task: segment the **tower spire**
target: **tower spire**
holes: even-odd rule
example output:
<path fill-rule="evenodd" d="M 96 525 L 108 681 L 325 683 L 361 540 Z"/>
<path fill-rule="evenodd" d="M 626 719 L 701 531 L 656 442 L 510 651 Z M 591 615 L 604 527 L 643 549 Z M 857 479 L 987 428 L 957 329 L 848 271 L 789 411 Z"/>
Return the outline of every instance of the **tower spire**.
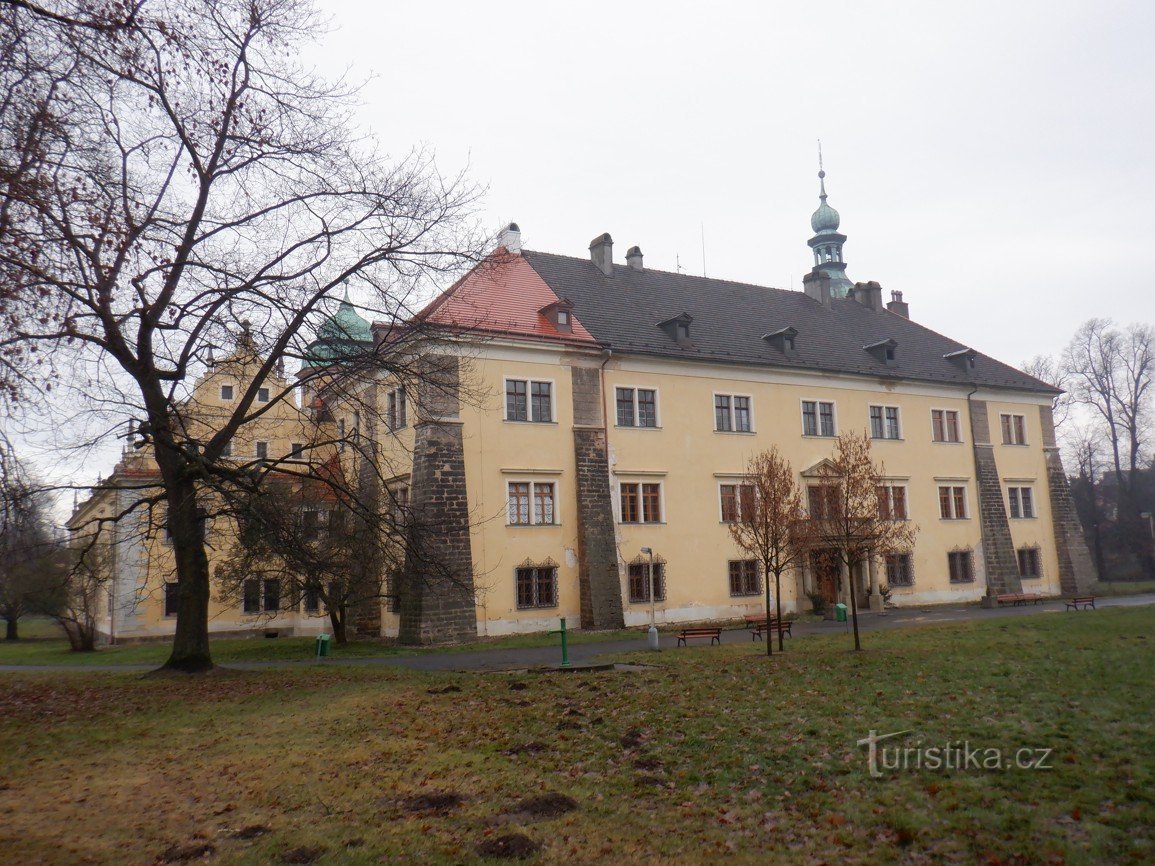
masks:
<path fill-rule="evenodd" d="M 820 189 L 820 205 L 811 218 L 811 225 L 815 235 L 807 241 L 814 254 L 814 269 L 830 277 L 833 294 L 837 297 L 844 297 L 852 284 L 846 276 L 842 248 L 847 239 L 845 235 L 839 233 L 840 217 L 837 211 L 826 202 L 828 197 L 825 187 L 825 174 L 820 138 L 818 144 L 818 153 Z"/>

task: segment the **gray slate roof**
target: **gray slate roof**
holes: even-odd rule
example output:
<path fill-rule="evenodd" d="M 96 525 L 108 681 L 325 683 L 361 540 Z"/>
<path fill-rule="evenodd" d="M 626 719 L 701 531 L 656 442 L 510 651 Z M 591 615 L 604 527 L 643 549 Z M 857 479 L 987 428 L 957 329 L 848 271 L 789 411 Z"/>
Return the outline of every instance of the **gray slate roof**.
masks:
<path fill-rule="evenodd" d="M 640 272 L 625 265 L 614 265 L 613 277 L 606 277 L 590 260 L 524 250 L 525 259 L 559 297 L 573 301 L 575 316 L 597 340 L 619 352 L 695 360 L 839 372 L 879 377 L 1055 393 L 1056 389 L 1014 368 L 979 353 L 970 371 L 942 356 L 968 347 L 888 310 L 875 311 L 852 299 L 835 299 L 828 308 L 801 292 L 648 269 Z M 681 345 L 657 324 L 686 312 L 693 318 L 690 345 Z M 797 328 L 796 353 L 788 356 L 762 339 L 764 335 L 789 326 Z M 889 365 L 862 348 L 889 339 L 897 341 L 896 361 Z"/>

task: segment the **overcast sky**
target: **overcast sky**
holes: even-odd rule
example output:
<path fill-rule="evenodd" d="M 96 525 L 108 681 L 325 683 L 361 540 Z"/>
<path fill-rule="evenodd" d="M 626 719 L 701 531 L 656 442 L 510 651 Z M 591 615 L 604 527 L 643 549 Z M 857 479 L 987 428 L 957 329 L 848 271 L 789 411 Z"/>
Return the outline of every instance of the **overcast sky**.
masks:
<path fill-rule="evenodd" d="M 528 248 L 581 256 L 597 233 L 611 232 L 618 262 L 630 245 L 640 244 L 649 267 L 703 272 L 702 229 L 708 275 L 794 289 L 811 266 L 809 217 L 817 205 L 816 140 L 822 138 L 830 203 L 841 213 L 849 277 L 903 291 L 915 319 L 1013 365 L 1037 353 L 1056 353 L 1087 317 L 1155 320 L 1148 279 L 1149 212 L 1155 199 L 1155 2 L 968 2 L 524 3 L 397 3 L 321 0 L 333 23 L 321 56 L 326 67 L 376 75 L 365 91 L 364 120 L 395 153 L 418 141 L 433 145 L 446 169 L 470 162 L 474 178 L 487 185 L 486 218 L 493 227 L 516 219 Z"/>
<path fill-rule="evenodd" d="M 516 219 L 528 248 L 584 257 L 591 238 L 608 230 L 619 262 L 630 245 L 641 245 L 648 267 L 691 272 L 797 290 L 811 265 L 809 217 L 818 204 L 816 139 L 822 138 L 830 203 L 841 213 L 849 277 L 903 291 L 914 319 L 1013 365 L 1039 353 L 1057 354 L 1080 322 L 1094 316 L 1151 322 L 1149 213 L 1155 200 L 1155 56 L 1148 46 L 1155 29 L 1153 2 L 960 2 L 533 3 L 319 1 L 333 27 L 311 59 L 329 73 L 369 77 L 360 118 L 395 155 L 426 143 L 448 173 L 469 164 L 472 177 L 488 188 L 482 219 L 494 230 Z M 112 468 L 116 445 L 80 470 L 84 484 Z M 62 475 L 51 453 L 40 452 L 37 462 Z"/>

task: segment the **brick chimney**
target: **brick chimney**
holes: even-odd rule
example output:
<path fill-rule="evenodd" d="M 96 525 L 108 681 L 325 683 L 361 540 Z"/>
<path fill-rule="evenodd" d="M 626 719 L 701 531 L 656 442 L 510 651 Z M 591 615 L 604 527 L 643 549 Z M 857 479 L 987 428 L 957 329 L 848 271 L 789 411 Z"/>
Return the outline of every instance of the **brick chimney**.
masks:
<path fill-rule="evenodd" d="M 865 283 L 859 282 L 854 285 L 850 291 L 850 294 L 853 299 L 873 310 L 881 311 L 883 307 L 882 300 L 882 290 L 880 284 L 874 281 Z"/>
<path fill-rule="evenodd" d="M 891 291 L 891 300 L 886 306 L 888 311 L 909 319 L 909 305 L 903 301 L 903 293 L 900 291 Z"/>
<path fill-rule="evenodd" d="M 609 233 L 605 233 L 592 240 L 589 247 L 592 262 L 607 276 L 613 276 L 612 248 L 613 244 L 612 238 Z"/>
<path fill-rule="evenodd" d="M 627 251 L 626 258 L 627 265 L 632 269 L 639 271 L 644 271 L 643 260 L 643 256 L 642 252 L 638 246 L 633 246 Z"/>
<path fill-rule="evenodd" d="M 830 308 L 832 296 L 830 275 L 816 267 L 803 277 L 803 288 L 806 295 L 820 302 L 826 307 Z"/>

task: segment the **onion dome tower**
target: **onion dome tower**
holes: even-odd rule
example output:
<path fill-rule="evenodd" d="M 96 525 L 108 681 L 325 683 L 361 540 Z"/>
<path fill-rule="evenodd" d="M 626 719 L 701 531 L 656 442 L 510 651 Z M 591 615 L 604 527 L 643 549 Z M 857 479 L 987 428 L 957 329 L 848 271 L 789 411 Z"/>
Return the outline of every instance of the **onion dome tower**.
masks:
<path fill-rule="evenodd" d="M 825 172 L 821 167 L 821 155 L 818 175 L 820 182 L 820 205 L 811 218 L 811 226 L 815 234 L 807 242 L 813 252 L 815 268 L 830 278 L 832 296 L 841 298 L 845 297 L 853 284 L 847 277 L 845 272 L 846 266 L 843 256 L 843 245 L 847 240 L 846 236 L 838 232 L 840 217 L 837 211 L 827 203 L 827 195 L 824 184 Z"/>

